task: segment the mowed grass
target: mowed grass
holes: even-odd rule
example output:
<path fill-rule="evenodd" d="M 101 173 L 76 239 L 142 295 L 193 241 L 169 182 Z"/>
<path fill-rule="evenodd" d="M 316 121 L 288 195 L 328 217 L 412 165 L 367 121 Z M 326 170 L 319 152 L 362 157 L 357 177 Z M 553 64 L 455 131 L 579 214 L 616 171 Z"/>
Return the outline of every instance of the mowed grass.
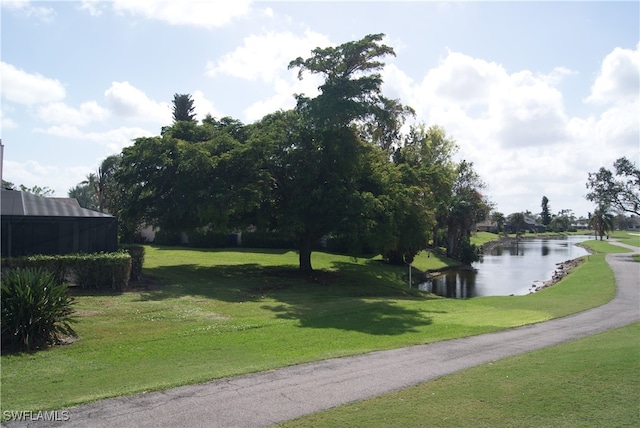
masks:
<path fill-rule="evenodd" d="M 304 427 L 500 427 L 640 427 L 640 378 L 636 375 L 640 370 L 640 322 L 632 325 L 572 342 L 509 358 L 472 368 L 403 390 L 335 408 L 278 425 L 283 428 Z"/>
<path fill-rule="evenodd" d="M 602 255 L 591 255 L 574 273 L 557 285 L 534 295 L 449 300 L 407 288 L 407 268 L 386 265 L 377 258 L 353 258 L 318 252 L 312 258 L 317 273 L 311 277 L 301 277 L 297 272 L 297 254 L 291 251 L 235 250 L 200 250 L 149 246 L 146 255 L 144 273 L 158 279 L 164 285 L 156 290 L 131 291 L 119 294 L 77 295 L 76 300 L 78 342 L 31 354 L 3 355 L 1 360 L 2 388 L 2 410 L 51 410 L 104 398 L 161 389 L 306 362 L 486 333 L 563 316 L 605 303 L 615 295 L 614 277 Z M 437 266 L 447 262 L 432 256 L 420 261 L 425 266 Z"/>

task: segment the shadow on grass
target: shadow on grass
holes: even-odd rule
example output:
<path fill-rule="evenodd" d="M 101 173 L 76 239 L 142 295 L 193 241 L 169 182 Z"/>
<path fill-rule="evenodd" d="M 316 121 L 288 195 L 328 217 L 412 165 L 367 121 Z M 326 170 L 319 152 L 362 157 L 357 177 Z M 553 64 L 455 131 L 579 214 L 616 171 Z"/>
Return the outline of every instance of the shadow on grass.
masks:
<path fill-rule="evenodd" d="M 254 299 L 245 290 L 257 281 L 263 282 L 262 272 L 265 268 L 257 264 L 249 263 L 238 265 L 221 265 L 210 267 L 204 267 L 200 265 L 188 264 L 147 269 L 146 272 L 161 280 L 164 286 L 159 289 L 140 293 L 140 301 L 157 301 L 177 298 L 185 296 L 197 296 L 229 302 L 240 302 Z"/>
<path fill-rule="evenodd" d="M 395 301 L 400 300 L 425 300 L 431 298 L 416 290 L 409 290 L 403 282 L 404 269 L 390 266 L 373 260 L 362 263 L 334 262 L 331 270 L 317 270 L 310 274 L 303 274 L 294 266 L 264 266 L 254 263 L 235 265 L 202 266 L 189 264 L 148 269 L 145 272 L 161 279 L 165 285 L 161 289 L 140 293 L 140 301 L 157 301 L 179 298 L 183 296 L 196 296 L 228 302 L 258 302 L 268 300 L 271 304 L 261 305 L 261 309 L 274 312 L 277 318 L 298 320 L 301 328 L 327 328 L 356 331 L 376 335 L 396 335 L 417 330 L 421 326 L 430 325 L 432 321 L 428 311 L 408 309 Z"/>
<path fill-rule="evenodd" d="M 368 301 L 360 299 L 352 299 L 349 306 L 340 309 L 341 305 L 329 310 L 318 308 L 318 304 L 287 304 L 272 306 L 263 306 L 262 308 L 275 312 L 278 319 L 298 319 L 300 328 L 312 328 L 316 329 L 325 328 L 354 331 L 375 335 L 398 335 L 410 332 L 418 332 L 418 327 L 432 324 L 432 318 L 428 315 L 428 311 L 414 310 L 399 306 L 393 302 L 377 301 Z"/>
<path fill-rule="evenodd" d="M 322 302 L 295 298 L 287 299 L 287 293 L 277 297 L 282 304 L 278 305 L 266 305 L 261 308 L 275 312 L 278 318 L 298 320 L 301 328 L 326 328 L 355 331 L 373 335 L 395 335 L 418 331 L 418 327 L 429 325 L 433 322 L 428 310 L 408 309 L 395 301 L 400 300 L 425 300 L 430 298 L 419 291 L 406 288 L 402 282 L 404 278 L 404 268 L 389 266 L 378 260 L 367 260 L 364 265 L 342 262 L 333 262 L 336 278 L 335 283 L 328 286 L 332 292 L 326 293 Z"/>

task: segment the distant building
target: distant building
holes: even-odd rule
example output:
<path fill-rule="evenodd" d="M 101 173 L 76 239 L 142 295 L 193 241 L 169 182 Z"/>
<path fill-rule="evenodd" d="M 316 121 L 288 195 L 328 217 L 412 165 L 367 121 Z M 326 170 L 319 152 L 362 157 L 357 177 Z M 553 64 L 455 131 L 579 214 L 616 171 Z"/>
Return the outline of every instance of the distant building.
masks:
<path fill-rule="evenodd" d="M 489 220 L 484 221 L 476 224 L 476 231 L 479 232 L 484 232 L 497 233 L 499 232 L 498 228 L 498 224 Z"/>
<path fill-rule="evenodd" d="M 529 232 L 542 233 L 546 231 L 546 226 L 536 221 L 530 217 L 524 216 L 525 225 L 521 227 L 520 232 Z M 505 231 L 508 233 L 515 233 L 516 231 L 515 229 L 507 218 L 505 225 Z"/>

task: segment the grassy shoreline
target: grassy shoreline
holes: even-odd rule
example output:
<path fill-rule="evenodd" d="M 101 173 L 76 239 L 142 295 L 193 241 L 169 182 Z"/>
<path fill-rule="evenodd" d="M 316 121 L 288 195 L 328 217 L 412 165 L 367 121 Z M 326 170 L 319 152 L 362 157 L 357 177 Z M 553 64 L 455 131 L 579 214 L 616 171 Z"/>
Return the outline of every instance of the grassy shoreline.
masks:
<path fill-rule="evenodd" d="M 144 273 L 163 281 L 163 288 L 122 293 L 77 296 L 79 339 L 76 343 L 32 354 L 3 355 L 1 360 L 2 388 L 2 410 L 50 410 L 110 397 L 161 389 L 295 364 L 486 333 L 563 316 L 606 303 L 615 293 L 613 276 L 602 255 L 593 255 L 560 284 L 535 295 L 449 300 L 407 288 L 405 268 L 386 265 L 377 258 L 352 258 L 324 253 L 314 253 L 314 264 L 318 272 L 313 278 L 300 278 L 295 269 L 297 256 L 294 251 L 237 250 L 233 251 L 151 247 L 147 251 Z M 421 261 L 427 267 L 438 268 L 449 261 L 430 256 Z"/>

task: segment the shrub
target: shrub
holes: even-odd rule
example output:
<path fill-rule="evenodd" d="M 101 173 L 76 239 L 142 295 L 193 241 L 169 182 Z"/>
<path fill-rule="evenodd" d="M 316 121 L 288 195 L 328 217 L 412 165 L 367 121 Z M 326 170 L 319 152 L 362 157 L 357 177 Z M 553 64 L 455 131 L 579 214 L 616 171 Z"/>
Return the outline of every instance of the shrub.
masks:
<path fill-rule="evenodd" d="M 112 253 L 75 254 L 59 255 L 41 255 L 2 259 L 2 269 L 29 268 L 39 269 L 52 273 L 58 283 L 64 282 L 67 274 L 72 273 L 75 284 L 82 288 L 106 288 L 116 290 L 120 290 L 128 285 L 132 264 L 132 258 L 127 252 Z"/>
<path fill-rule="evenodd" d="M 23 269 L 28 268 L 35 269 L 39 269 L 53 274 L 56 282 L 58 283 L 62 283 L 66 281 L 66 277 L 70 263 L 70 259 L 65 256 L 43 255 L 32 255 L 18 258 L 10 258 L 2 259 L 2 265 L 3 269 L 15 269 L 19 268 Z"/>
<path fill-rule="evenodd" d="M 119 291 L 128 285 L 132 264 L 132 258 L 128 253 L 114 253 L 80 254 L 74 256 L 74 262 L 72 268 L 75 275 L 76 284 L 82 288 L 105 288 Z"/>
<path fill-rule="evenodd" d="M 45 347 L 59 341 L 59 335 L 76 335 L 70 324 L 74 322 L 73 315 L 73 299 L 67 295 L 68 288 L 66 284 L 57 282 L 55 277 L 52 273 L 37 269 L 26 268 L 10 270 L 2 274 L 1 295 L 1 338 L 3 349 L 22 351 L 29 351 Z"/>
<path fill-rule="evenodd" d="M 140 281 L 142 277 L 142 270 L 144 261 L 145 249 L 143 246 L 137 245 L 125 245 L 120 248 L 131 256 L 131 270 L 129 279 L 135 281 Z"/>

